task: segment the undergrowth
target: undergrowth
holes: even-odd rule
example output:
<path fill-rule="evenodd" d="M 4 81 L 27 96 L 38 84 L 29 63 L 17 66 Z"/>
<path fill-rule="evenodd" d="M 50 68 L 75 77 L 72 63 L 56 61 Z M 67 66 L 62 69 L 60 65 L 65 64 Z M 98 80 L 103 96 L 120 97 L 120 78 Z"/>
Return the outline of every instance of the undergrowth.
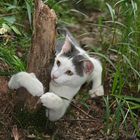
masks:
<path fill-rule="evenodd" d="M 140 97 L 139 99 L 140 89 L 140 64 L 139 60 L 140 56 L 140 49 L 139 45 L 140 45 L 138 38 L 139 38 L 140 33 L 138 28 L 140 24 L 139 21 L 140 15 L 139 17 L 140 10 L 138 9 L 139 5 L 139 1 L 130 1 L 121 0 L 116 2 L 112 1 L 110 4 L 108 0 L 105 4 L 108 10 L 109 17 L 103 22 L 107 27 L 111 28 L 111 35 L 110 42 L 106 42 L 102 39 L 102 44 L 104 47 L 104 41 L 106 46 L 108 44 L 107 52 L 105 55 L 108 59 L 111 54 L 114 59 L 108 61 L 114 66 L 109 75 L 112 79 L 112 83 L 110 87 L 111 88 L 109 94 L 104 99 L 106 107 L 106 118 L 105 116 L 106 131 L 105 129 L 107 135 L 110 135 L 115 132 L 116 139 L 118 139 L 121 133 L 119 133 L 122 129 L 126 130 L 126 133 L 133 136 L 140 136 L 139 121 Z M 129 133 L 128 128 L 132 125 L 134 129 L 132 134 Z"/>
<path fill-rule="evenodd" d="M 119 139 L 122 129 L 129 134 L 129 129 L 131 125 L 133 127 L 133 131 L 131 135 L 140 137 L 139 118 L 140 100 L 139 96 L 140 92 L 140 43 L 139 39 L 140 35 L 140 9 L 138 8 L 140 4 L 138 0 L 122 0 L 114 1 L 106 0 L 98 2 L 97 1 L 96 5 L 94 0 L 82 1 L 75 1 L 71 2 L 67 0 L 63 0 L 59 1 L 55 0 L 44 0 L 44 2 L 54 9 L 57 14 L 59 19 L 57 23 L 63 24 L 68 26 L 72 26 L 76 24 L 79 24 L 79 20 L 87 17 L 87 12 L 78 7 L 83 7 L 88 6 L 87 10 L 92 11 L 92 7 L 93 8 L 106 14 L 100 17 L 97 22 L 96 27 L 100 34 L 100 43 L 101 49 L 97 50 L 90 47 L 89 49 L 91 54 L 99 55 L 102 59 L 104 68 L 104 76 L 103 81 L 109 77 L 110 81 L 104 82 L 104 85 L 108 84 L 109 88 L 107 91 L 106 95 L 103 99 L 105 108 L 105 113 L 104 122 L 105 126 L 104 131 L 107 136 L 114 135 L 115 139 Z M 32 0 L 14 0 L 13 2 L 5 0 L 1 0 L 0 5 L 2 7 L 0 10 L 0 43 L 1 41 L 0 50 L 0 60 L 9 65 L 10 68 L 9 71 L 0 71 L 0 75 L 9 75 L 16 72 L 26 70 L 26 65 L 27 53 L 24 57 L 20 58 L 17 55 L 17 49 L 29 50 L 31 44 L 32 26 L 32 20 L 33 8 L 34 4 Z M 82 104 L 87 107 L 86 102 L 84 105 L 84 101 L 81 101 Z M 105 28 L 108 31 L 104 32 Z"/>

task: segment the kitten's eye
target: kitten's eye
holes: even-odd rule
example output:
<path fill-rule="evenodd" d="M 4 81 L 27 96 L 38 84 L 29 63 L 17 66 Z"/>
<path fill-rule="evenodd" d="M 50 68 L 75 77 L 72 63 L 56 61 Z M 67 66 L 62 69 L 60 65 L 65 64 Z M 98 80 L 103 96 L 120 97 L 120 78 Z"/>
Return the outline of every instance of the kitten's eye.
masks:
<path fill-rule="evenodd" d="M 58 60 L 57 59 L 56 63 L 58 67 L 60 66 L 61 62 Z"/>
<path fill-rule="evenodd" d="M 68 69 L 65 73 L 70 76 L 74 75 L 73 74 L 73 72 L 69 70 Z"/>

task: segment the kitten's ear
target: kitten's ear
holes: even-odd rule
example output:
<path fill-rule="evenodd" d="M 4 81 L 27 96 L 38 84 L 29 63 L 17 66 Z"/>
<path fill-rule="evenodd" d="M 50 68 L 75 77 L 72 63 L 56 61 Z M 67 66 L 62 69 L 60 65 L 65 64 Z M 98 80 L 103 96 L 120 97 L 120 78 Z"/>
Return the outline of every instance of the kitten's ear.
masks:
<path fill-rule="evenodd" d="M 84 60 L 84 70 L 86 74 L 91 74 L 93 71 L 94 67 L 93 63 L 89 60 Z"/>
<path fill-rule="evenodd" d="M 71 51 L 72 47 L 70 40 L 67 34 L 66 37 L 63 47 L 62 45 L 62 51 L 61 49 L 62 53 L 66 53 L 65 54 Z"/>

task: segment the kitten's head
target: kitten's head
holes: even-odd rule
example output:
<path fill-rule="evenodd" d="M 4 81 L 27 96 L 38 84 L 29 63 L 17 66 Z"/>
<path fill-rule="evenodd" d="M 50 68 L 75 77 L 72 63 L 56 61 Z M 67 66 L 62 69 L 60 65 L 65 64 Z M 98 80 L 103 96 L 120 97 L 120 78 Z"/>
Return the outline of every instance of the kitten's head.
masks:
<path fill-rule="evenodd" d="M 80 49 L 77 49 L 71 42 L 70 38 L 67 35 L 64 43 L 61 49 L 61 50 L 56 56 L 55 60 L 54 65 L 51 72 L 51 77 L 52 81 L 60 85 L 75 86 L 79 86 L 84 83 L 88 75 L 92 73 L 93 69 L 93 65 L 91 61 L 83 55 L 81 53 Z"/>

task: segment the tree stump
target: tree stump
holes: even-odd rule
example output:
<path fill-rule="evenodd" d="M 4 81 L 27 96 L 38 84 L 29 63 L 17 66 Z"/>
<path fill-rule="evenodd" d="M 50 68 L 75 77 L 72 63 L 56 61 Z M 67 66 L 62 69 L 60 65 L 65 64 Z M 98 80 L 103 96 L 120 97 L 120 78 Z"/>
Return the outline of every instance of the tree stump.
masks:
<path fill-rule="evenodd" d="M 30 72 L 34 72 L 37 77 L 43 84 L 45 88 L 45 92 L 49 90 L 50 74 L 54 57 L 55 51 L 56 30 L 56 22 L 57 18 L 55 12 L 46 5 L 40 0 L 35 0 L 35 8 L 33 20 L 33 32 L 32 45 L 30 51 L 28 62 L 28 66 L 27 71 Z M 28 111 L 33 112 L 31 111 L 36 111 L 38 107 L 37 103 L 38 97 L 34 97 L 32 96 L 26 91 L 22 89 L 20 89 L 19 92 L 23 94 L 25 93 L 27 95 L 25 103 L 26 106 Z"/>

